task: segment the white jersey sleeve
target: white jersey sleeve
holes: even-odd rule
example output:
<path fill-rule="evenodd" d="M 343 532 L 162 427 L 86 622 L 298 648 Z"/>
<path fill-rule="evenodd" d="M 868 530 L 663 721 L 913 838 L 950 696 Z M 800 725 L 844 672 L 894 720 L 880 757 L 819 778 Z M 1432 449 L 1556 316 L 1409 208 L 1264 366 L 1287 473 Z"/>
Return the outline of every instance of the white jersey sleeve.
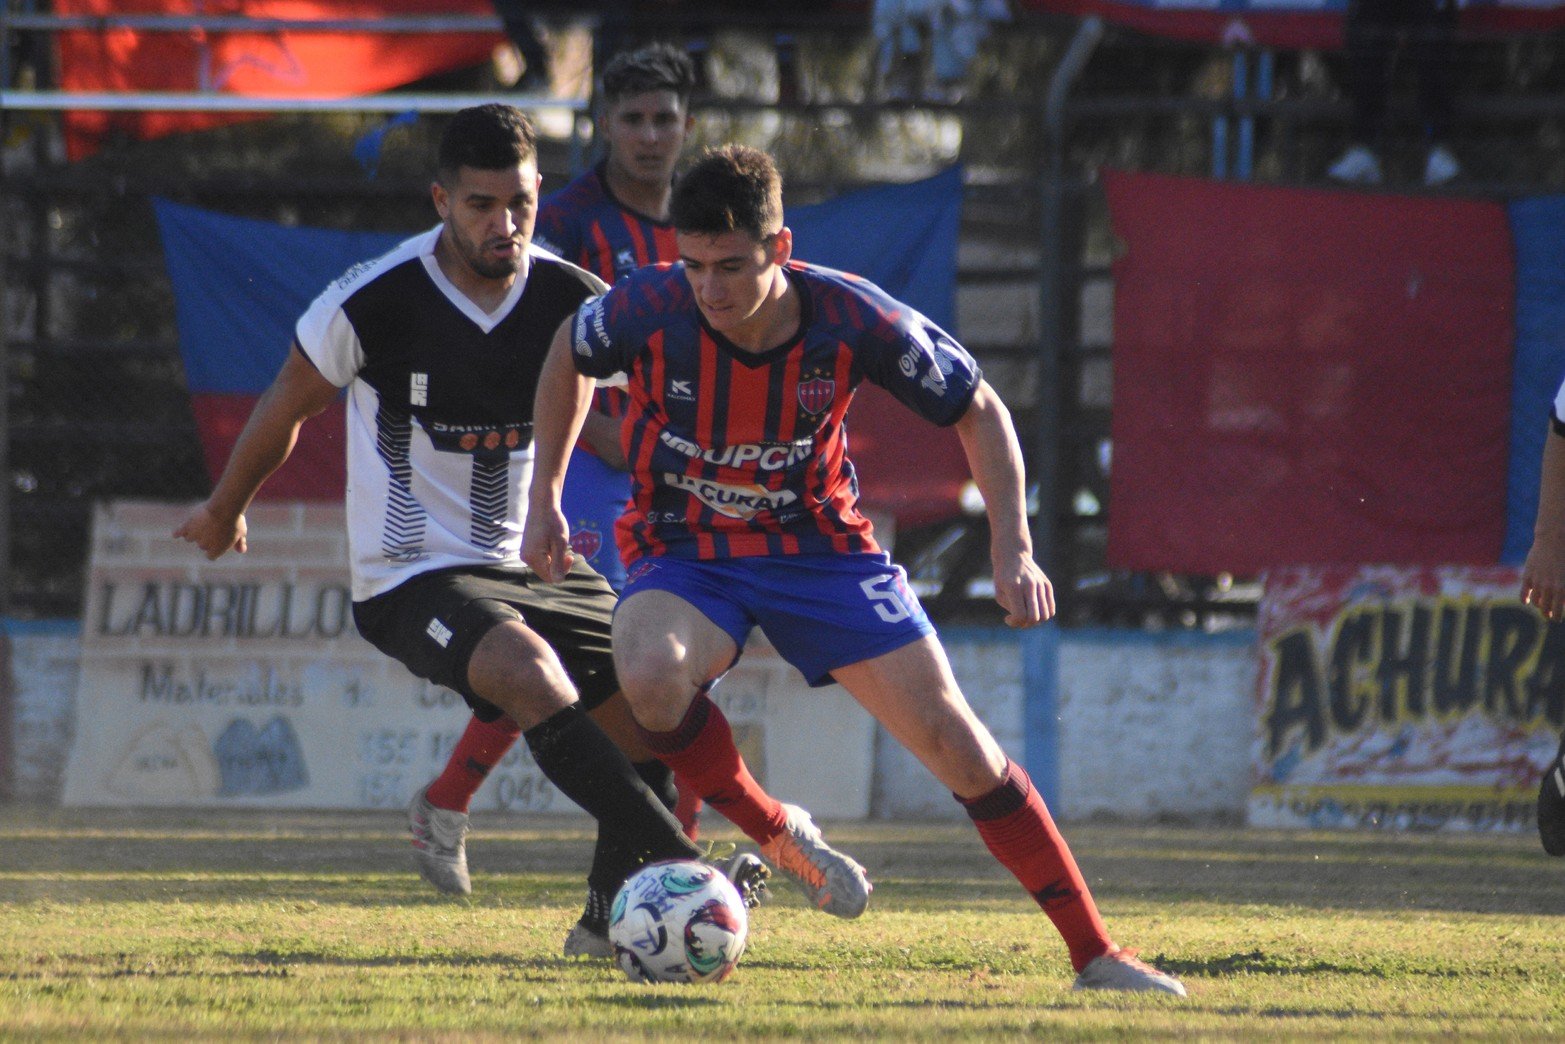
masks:
<path fill-rule="evenodd" d="M 343 309 L 343 304 L 358 288 L 389 268 L 429 250 L 441 230 L 437 228 L 406 240 L 381 257 L 355 265 L 328 286 L 310 305 L 296 323 L 295 336 L 298 344 L 315 368 L 333 385 L 342 389 L 350 385 L 365 364 L 365 354 L 358 334 Z"/>

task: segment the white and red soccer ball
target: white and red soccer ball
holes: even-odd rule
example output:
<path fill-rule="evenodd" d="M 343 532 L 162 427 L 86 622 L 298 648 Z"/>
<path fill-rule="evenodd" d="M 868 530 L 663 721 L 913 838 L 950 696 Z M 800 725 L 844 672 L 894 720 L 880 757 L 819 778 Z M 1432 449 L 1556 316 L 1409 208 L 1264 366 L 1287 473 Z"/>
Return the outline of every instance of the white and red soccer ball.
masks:
<path fill-rule="evenodd" d="M 716 983 L 729 976 L 745 950 L 748 925 L 747 911 L 736 888 L 716 867 L 692 860 L 672 860 L 648 864 L 627 879 L 613 901 L 608 931 L 618 965 L 633 982 Z"/>

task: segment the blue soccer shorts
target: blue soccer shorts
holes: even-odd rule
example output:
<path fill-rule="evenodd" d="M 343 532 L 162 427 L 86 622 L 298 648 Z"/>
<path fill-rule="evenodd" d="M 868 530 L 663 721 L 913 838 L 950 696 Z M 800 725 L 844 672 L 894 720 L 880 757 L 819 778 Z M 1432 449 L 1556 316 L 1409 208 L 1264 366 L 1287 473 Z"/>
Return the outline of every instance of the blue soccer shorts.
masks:
<path fill-rule="evenodd" d="M 643 590 L 663 590 L 688 602 L 731 637 L 741 651 L 752 627 L 759 626 L 781 657 L 799 670 L 812 687 L 830 684 L 832 670 L 878 657 L 934 633 L 934 629 L 907 581 L 904 570 L 883 553 L 775 556 L 706 560 L 646 557 L 631 565 L 620 602 Z"/>

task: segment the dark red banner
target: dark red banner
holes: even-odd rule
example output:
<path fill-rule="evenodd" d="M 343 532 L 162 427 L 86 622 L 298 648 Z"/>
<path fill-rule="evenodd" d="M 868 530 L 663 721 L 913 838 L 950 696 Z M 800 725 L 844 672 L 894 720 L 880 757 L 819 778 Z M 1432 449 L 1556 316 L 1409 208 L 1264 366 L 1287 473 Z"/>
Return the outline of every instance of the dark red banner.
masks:
<path fill-rule="evenodd" d="M 1498 560 L 1504 530 L 1514 297 L 1512 249 L 1505 210 L 1500 204 L 1343 191 L 1293 189 L 1113 171 L 1104 178 L 1114 229 L 1126 249 L 1115 265 L 1113 435 L 1108 562 L 1119 569 L 1251 574 L 1286 563 L 1492 564 Z"/>
<path fill-rule="evenodd" d="M 413 34 L 402 33 L 153 31 L 108 29 L 59 32 L 60 80 L 65 91 L 164 92 L 212 91 L 239 95 L 298 96 L 345 96 L 379 91 L 486 61 L 500 38 L 499 33 Z M 259 19 L 322 20 L 446 14 L 493 16 L 489 0 L 55 0 L 56 15 L 242 16 Z M 73 160 L 93 152 L 106 134 L 121 133 L 143 138 L 206 128 L 251 116 L 173 112 L 122 113 L 76 112 L 67 116 L 68 150 Z"/>
<path fill-rule="evenodd" d="M 1111 23 L 1150 34 L 1211 44 L 1244 45 L 1291 49 L 1336 49 L 1342 47 L 1342 25 L 1348 0 L 1225 0 L 1215 4 L 1207 0 L 1016 0 L 1021 9 L 1081 17 L 1095 15 Z M 1478 38 L 1517 34 L 1557 32 L 1565 23 L 1565 6 L 1553 0 L 1471 0 L 1462 4 L 1460 26 L 1463 35 Z"/>

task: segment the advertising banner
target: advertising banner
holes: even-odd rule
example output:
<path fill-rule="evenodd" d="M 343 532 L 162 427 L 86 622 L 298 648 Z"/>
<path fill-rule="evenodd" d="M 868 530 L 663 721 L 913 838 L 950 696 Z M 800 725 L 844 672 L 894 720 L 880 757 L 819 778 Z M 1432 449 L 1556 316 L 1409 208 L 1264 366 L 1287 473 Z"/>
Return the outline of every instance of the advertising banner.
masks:
<path fill-rule="evenodd" d="M 1540 771 L 1554 754 L 1565 711 L 1565 624 L 1550 624 L 1518 599 L 1519 572 L 1511 568 L 1300 567 L 1268 572 L 1258 623 L 1257 729 L 1248 815 L 1250 825 L 1284 827 L 1383 827 L 1409 829 L 1531 829 Z"/>

